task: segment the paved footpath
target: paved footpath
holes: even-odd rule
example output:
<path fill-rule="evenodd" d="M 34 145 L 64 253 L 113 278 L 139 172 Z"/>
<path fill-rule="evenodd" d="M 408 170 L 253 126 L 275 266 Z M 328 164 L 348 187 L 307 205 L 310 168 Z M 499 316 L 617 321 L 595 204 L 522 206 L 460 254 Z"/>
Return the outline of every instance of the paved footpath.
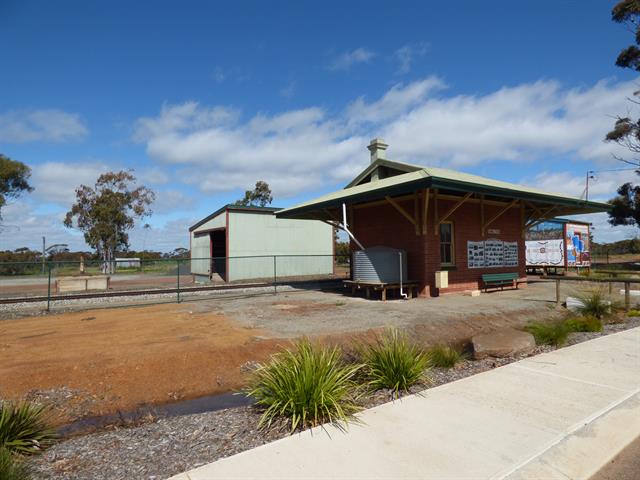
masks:
<path fill-rule="evenodd" d="M 317 428 L 229 457 L 176 476 L 172 480 L 251 479 L 505 479 L 513 480 L 536 479 L 552 480 L 588 479 L 640 435 L 640 327 L 537 356 L 429 390 L 422 395 L 415 395 L 364 411 L 359 416 L 362 424 L 349 426 L 345 433 L 334 427 Z"/>

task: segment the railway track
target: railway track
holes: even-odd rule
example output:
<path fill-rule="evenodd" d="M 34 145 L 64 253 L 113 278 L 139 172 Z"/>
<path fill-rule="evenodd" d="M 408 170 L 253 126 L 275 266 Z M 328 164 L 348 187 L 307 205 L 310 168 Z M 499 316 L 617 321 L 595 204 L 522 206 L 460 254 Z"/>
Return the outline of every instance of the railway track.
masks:
<path fill-rule="evenodd" d="M 87 293 L 67 294 L 62 295 L 58 294 L 54 294 L 49 297 L 45 295 L 22 297 L 10 297 L 0 298 L 0 304 L 27 303 L 31 303 L 62 300 L 76 300 L 102 298 L 133 296 L 179 293 L 181 294 L 186 293 L 206 291 L 218 291 L 265 287 L 273 286 L 272 283 L 261 282 L 259 283 L 248 283 L 228 285 L 219 285 L 188 287 L 180 287 L 128 290 Z"/>
<path fill-rule="evenodd" d="M 186 294 L 194 292 L 235 290 L 251 288 L 277 287 L 278 286 L 293 286 L 304 287 L 306 285 L 314 285 L 327 286 L 331 288 L 337 283 L 341 282 L 343 279 L 324 279 L 322 280 L 292 281 L 286 281 L 275 285 L 271 282 L 258 282 L 237 284 L 211 285 L 207 285 L 191 287 L 177 287 L 123 290 L 102 292 L 67 294 L 62 295 L 58 294 L 54 294 L 49 297 L 45 295 L 36 296 L 10 297 L 0 298 L 0 304 L 32 303 L 65 300 L 74 300 L 136 296 L 168 294 Z"/>

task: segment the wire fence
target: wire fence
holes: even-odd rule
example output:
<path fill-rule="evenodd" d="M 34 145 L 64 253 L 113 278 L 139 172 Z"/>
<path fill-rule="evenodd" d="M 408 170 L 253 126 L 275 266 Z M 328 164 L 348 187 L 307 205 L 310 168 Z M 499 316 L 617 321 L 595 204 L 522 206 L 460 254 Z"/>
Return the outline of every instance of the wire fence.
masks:
<path fill-rule="evenodd" d="M 631 269 L 634 267 L 640 267 L 640 246 L 631 243 L 628 245 L 620 246 L 616 245 L 598 244 L 592 244 L 590 255 L 591 255 L 591 265 L 597 267 L 604 267 L 612 269 Z"/>
<path fill-rule="evenodd" d="M 108 263 L 98 260 L 77 261 L 23 262 L 0 262 L 0 305 L 12 305 L 14 309 L 19 307 L 52 309 L 56 307 L 77 306 L 98 303 L 110 303 L 114 304 L 180 302 L 190 299 L 209 298 L 240 293 L 244 295 L 271 293 L 277 293 L 279 289 L 325 289 L 339 286 L 341 280 L 350 278 L 350 259 L 348 255 L 258 255 L 254 256 L 159 259 L 127 258 Z"/>

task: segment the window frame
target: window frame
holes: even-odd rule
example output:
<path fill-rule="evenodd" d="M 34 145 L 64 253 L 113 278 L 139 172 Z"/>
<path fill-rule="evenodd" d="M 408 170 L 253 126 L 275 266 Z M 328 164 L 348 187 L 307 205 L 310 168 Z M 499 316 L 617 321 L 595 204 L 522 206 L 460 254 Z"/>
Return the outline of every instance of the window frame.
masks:
<path fill-rule="evenodd" d="M 455 249 L 455 229 L 453 221 L 444 221 L 439 224 L 439 248 L 440 262 L 441 266 L 452 267 L 456 266 Z M 450 250 L 451 262 L 444 262 L 442 256 L 442 246 L 448 244 L 442 241 L 442 234 L 441 227 L 446 224 L 450 225 L 450 241 L 448 243 Z"/>

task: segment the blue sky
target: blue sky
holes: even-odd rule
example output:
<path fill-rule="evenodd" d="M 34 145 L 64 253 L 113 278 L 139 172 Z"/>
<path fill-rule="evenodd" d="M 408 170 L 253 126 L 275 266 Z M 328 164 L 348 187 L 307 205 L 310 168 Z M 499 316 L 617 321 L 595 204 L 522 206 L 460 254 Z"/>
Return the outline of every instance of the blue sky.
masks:
<path fill-rule="evenodd" d="M 601 141 L 616 114 L 626 114 L 632 105 L 624 99 L 637 89 L 636 76 L 613 65 L 618 51 L 632 41 L 631 33 L 610 21 L 611 2 L 504 2 L 228 2 L 20 1 L 0 0 L 0 152 L 31 165 L 36 191 L 2 210 L 5 226 L 0 236 L 0 249 L 39 245 L 41 237 L 82 247 L 81 236 L 62 227 L 61 218 L 73 201 L 73 190 L 79 183 L 92 183 L 104 169 L 134 168 L 140 181 L 158 191 L 151 233 L 132 232 L 132 248 L 171 248 L 188 245 L 186 226 L 235 198 L 261 178 L 273 185 L 276 206 L 288 206 L 343 186 L 368 163 L 367 140 L 380 135 L 389 143 L 388 157 L 428 165 L 438 165 L 580 196 L 586 171 L 622 167 L 610 157 L 616 148 Z M 598 174 L 591 187 L 592 199 L 610 199 L 619 183 L 634 177 L 629 171 Z M 638 229 L 612 229 L 601 215 L 592 217 L 597 240 L 616 240 L 634 235 Z"/>

